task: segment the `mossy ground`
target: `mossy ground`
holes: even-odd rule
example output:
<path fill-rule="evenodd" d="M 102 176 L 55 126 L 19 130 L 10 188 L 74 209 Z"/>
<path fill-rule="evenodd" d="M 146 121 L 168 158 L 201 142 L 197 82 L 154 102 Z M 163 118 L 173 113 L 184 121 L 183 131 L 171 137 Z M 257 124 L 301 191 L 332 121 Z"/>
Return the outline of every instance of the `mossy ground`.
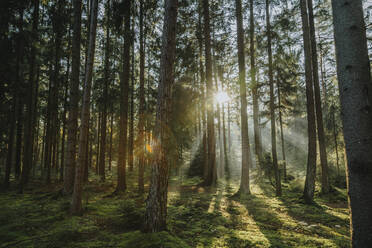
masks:
<path fill-rule="evenodd" d="M 128 176 L 134 179 L 129 181 L 129 190 L 123 195 L 112 195 L 114 185 L 111 180 L 101 184 L 96 177 L 85 186 L 84 206 L 85 211 L 83 216 L 72 216 L 68 214 L 69 198 L 57 193 L 61 186 L 60 184 L 46 187 L 35 185 L 23 195 L 17 194 L 16 190 L 0 194 L 0 247 L 119 247 L 147 248 L 186 247 L 349 247 L 349 219 L 346 201 L 345 190 L 336 189 L 332 197 L 318 196 L 314 205 L 305 205 L 300 198 L 301 192 L 292 189 L 289 184 L 283 184 L 283 197 L 275 197 L 273 189 L 268 183 L 260 183 L 265 186 L 252 185 L 252 196 L 238 196 L 234 194 L 238 188 L 238 181 L 221 181 L 216 188 L 205 188 L 197 186 L 199 182 L 197 178 L 189 179 L 171 178 L 169 190 L 168 231 L 155 234 L 144 234 L 139 231 L 141 227 L 145 198 L 134 191 L 135 178 Z"/>

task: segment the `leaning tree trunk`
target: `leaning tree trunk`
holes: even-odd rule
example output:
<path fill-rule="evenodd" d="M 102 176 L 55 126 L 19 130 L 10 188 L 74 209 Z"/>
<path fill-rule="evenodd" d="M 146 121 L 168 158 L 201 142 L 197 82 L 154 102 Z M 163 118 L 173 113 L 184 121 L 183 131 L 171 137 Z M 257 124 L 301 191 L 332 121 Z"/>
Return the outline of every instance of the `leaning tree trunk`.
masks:
<path fill-rule="evenodd" d="M 174 82 L 174 69 L 176 41 L 176 32 L 177 10 L 178 0 L 165 0 L 165 13 L 163 30 L 162 51 L 160 69 L 160 80 L 158 90 L 157 111 L 156 118 L 154 146 L 154 158 L 152 164 L 152 170 L 150 188 L 149 194 L 146 203 L 146 209 L 144 222 L 144 232 L 158 232 L 166 229 L 167 202 L 168 184 L 168 179 L 170 158 L 167 154 L 171 148 L 170 117 L 172 106 L 172 90 Z"/>
<path fill-rule="evenodd" d="M 372 114 L 371 109 L 372 97 L 371 76 L 366 37 L 366 29 L 363 17 L 363 9 L 361 0 L 350 1 L 332 0 L 337 64 L 337 73 L 340 86 L 339 87 L 342 112 L 342 118 L 347 157 L 347 171 L 348 191 L 351 214 L 351 225 L 352 247 L 372 247 L 372 237 L 371 233 L 372 217 L 372 137 L 371 129 L 372 125 Z"/>
<path fill-rule="evenodd" d="M 209 2 L 208 0 L 203 0 L 203 6 L 204 28 L 205 56 L 206 76 L 206 83 L 207 105 L 207 128 L 208 160 L 208 172 L 204 182 L 206 186 L 214 185 L 216 182 L 216 178 L 213 176 L 216 175 L 216 166 L 215 141 L 214 118 L 213 94 L 212 73 L 211 45 L 210 25 Z"/>
<path fill-rule="evenodd" d="M 313 8 L 312 0 L 307 0 L 308 5 L 310 34 L 311 50 L 313 81 L 314 85 L 315 101 L 316 114 L 318 137 L 320 156 L 321 168 L 322 172 L 321 181 L 322 189 L 322 193 L 326 194 L 329 193 L 330 188 L 328 174 L 328 168 L 326 147 L 325 138 L 325 134 L 323 124 L 323 117 L 321 97 L 320 90 L 320 86 L 318 70 L 317 47 L 315 35 L 314 19 Z"/>
<path fill-rule="evenodd" d="M 249 168 L 251 168 L 252 163 L 251 159 L 249 139 L 248 130 L 247 102 L 246 95 L 246 85 L 245 78 L 246 74 L 245 67 L 244 42 L 244 34 L 242 12 L 242 5 L 241 0 L 236 0 L 236 9 L 237 31 L 238 54 L 239 74 L 239 87 L 240 91 L 241 111 L 241 128 L 242 150 L 242 170 L 240 187 L 239 192 L 245 194 L 250 194 L 249 172 Z"/>
<path fill-rule="evenodd" d="M 122 192 L 126 190 L 126 173 L 127 147 L 127 130 L 128 108 L 128 99 L 130 68 L 130 53 L 131 39 L 130 21 L 131 9 L 131 0 L 124 0 L 124 48 L 122 56 L 123 56 L 123 70 L 120 81 L 120 92 L 121 96 L 120 103 L 120 111 L 119 134 L 118 166 L 117 164 L 118 172 L 117 185 L 116 192 Z"/>
<path fill-rule="evenodd" d="M 94 58 L 96 38 L 97 19 L 98 11 L 98 0 L 93 0 L 91 10 L 92 8 L 91 19 L 89 41 L 87 64 L 85 75 L 84 90 L 82 107 L 81 116 L 81 124 L 79 138 L 78 163 L 76 167 L 75 174 L 75 179 L 72 199 L 71 208 L 71 214 L 81 214 L 82 210 L 82 190 L 83 182 L 84 168 L 87 162 L 86 159 L 88 137 L 89 131 L 90 109 L 91 88 L 92 82 L 92 77 Z"/>
<path fill-rule="evenodd" d="M 303 37 L 305 60 L 305 65 L 306 87 L 307 109 L 308 131 L 308 156 L 306 177 L 304 191 L 303 195 L 306 202 L 312 204 L 314 195 L 315 188 L 316 166 L 316 140 L 315 117 L 314 101 L 313 88 L 312 67 L 311 62 L 311 56 L 310 37 L 308 17 L 306 5 L 306 0 L 301 0 L 301 13 L 302 21 Z"/>
<path fill-rule="evenodd" d="M 82 0 L 73 0 L 73 14 L 74 18 L 73 25 L 72 56 L 72 74 L 70 90 L 69 114 L 68 118 L 67 127 L 67 149 L 65 170 L 64 177 L 64 193 L 68 194 L 72 193 L 73 188 L 74 184 L 76 161 L 76 146 L 77 138 L 79 103 L 79 85 L 80 63 L 80 58 L 81 30 L 81 10 Z"/>

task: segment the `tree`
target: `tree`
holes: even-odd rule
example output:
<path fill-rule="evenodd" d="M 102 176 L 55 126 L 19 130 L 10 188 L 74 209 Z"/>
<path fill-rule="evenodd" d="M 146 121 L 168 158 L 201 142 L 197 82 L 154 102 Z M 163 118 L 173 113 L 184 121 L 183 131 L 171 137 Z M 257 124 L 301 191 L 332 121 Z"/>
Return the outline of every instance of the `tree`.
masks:
<path fill-rule="evenodd" d="M 67 127 L 68 131 L 67 136 L 67 150 L 65 170 L 64 176 L 64 192 L 68 194 L 72 193 L 73 188 L 74 184 L 76 161 L 76 149 L 78 121 L 79 86 L 80 62 L 80 58 L 81 28 L 81 10 L 82 0 L 74 0 L 73 3 L 73 29 L 72 52 L 72 70 L 71 74 L 72 74 L 70 89 L 69 113 L 68 118 Z"/>
<path fill-rule="evenodd" d="M 78 161 L 75 172 L 75 178 L 74 187 L 71 206 L 71 214 L 81 214 L 82 208 L 82 187 L 84 171 L 84 168 L 87 162 L 87 157 L 86 157 L 88 145 L 87 144 L 88 140 L 89 128 L 90 112 L 91 90 L 93 69 L 95 48 L 96 38 L 97 20 L 98 10 L 98 0 L 92 0 L 91 16 L 91 20 L 89 35 L 89 43 L 87 63 L 85 74 L 83 102 L 81 114 L 81 123 L 79 140 Z"/>
<path fill-rule="evenodd" d="M 142 0 L 140 2 L 140 12 L 139 21 L 140 35 L 139 39 L 140 45 L 139 54 L 140 52 L 139 69 L 140 69 L 139 76 L 140 87 L 139 90 L 139 109 L 138 132 L 138 139 L 139 155 L 138 178 L 138 188 L 140 193 L 144 193 L 144 181 L 145 151 L 145 147 L 144 149 L 145 141 L 145 112 L 146 108 L 145 103 L 145 89 L 144 85 L 145 81 L 144 74 L 145 67 L 144 65 L 145 61 L 144 34 L 144 4 Z"/>
<path fill-rule="evenodd" d="M 211 43 L 210 27 L 209 0 L 202 0 L 203 2 L 204 33 L 205 53 L 205 63 L 206 69 L 205 73 L 206 77 L 207 111 L 207 144 L 208 150 L 207 154 L 208 158 L 208 169 L 206 175 L 207 175 L 204 182 L 205 185 L 208 186 L 215 184 L 217 177 L 216 164 L 215 143 L 214 120 L 213 94 L 212 71 Z"/>
<path fill-rule="evenodd" d="M 307 0 L 308 5 L 309 17 L 310 38 L 311 46 L 311 58 L 313 79 L 315 100 L 316 115 L 319 146 L 322 175 L 321 179 L 322 187 L 322 192 L 326 194 L 329 193 L 330 188 L 329 184 L 328 173 L 327 152 L 326 151 L 325 136 L 323 124 L 323 117 L 322 104 L 320 92 L 318 68 L 318 62 L 317 47 L 315 35 L 314 19 L 313 8 L 312 0 Z"/>
<path fill-rule="evenodd" d="M 110 0 L 108 0 L 106 7 L 106 36 L 105 51 L 104 78 L 103 101 L 103 109 L 101 127 L 101 135 L 100 154 L 101 154 L 99 162 L 99 173 L 101 178 L 101 182 L 105 180 L 105 171 L 106 149 L 107 119 L 108 99 L 108 88 L 110 77 L 110 20 L 110 13 L 111 15 L 110 6 Z"/>
<path fill-rule="evenodd" d="M 269 73 L 270 95 L 270 107 L 271 129 L 271 140 L 272 156 L 273 166 L 275 174 L 276 186 L 276 195 L 279 196 L 281 195 L 281 184 L 280 175 L 279 171 L 277 158 L 276 141 L 276 128 L 275 105 L 274 90 L 273 69 L 271 39 L 271 30 L 269 6 L 269 2 L 270 1 L 266 0 L 266 17 L 267 35 L 268 45 Z"/>
<path fill-rule="evenodd" d="M 156 117 L 155 134 L 154 158 L 152 164 L 151 178 L 149 195 L 146 201 L 146 209 L 144 223 L 144 232 L 157 232 L 165 230 L 166 226 L 167 204 L 168 182 L 168 178 L 170 159 L 167 155 L 170 148 L 170 111 L 172 108 L 172 87 L 174 83 L 174 67 L 176 44 L 176 29 L 178 0 L 165 0 L 165 12 L 163 28 L 162 51 L 160 65 L 160 83 L 158 89 L 158 97 Z"/>
<path fill-rule="evenodd" d="M 306 0 L 301 0 L 300 5 L 301 9 L 301 13 L 303 34 L 304 52 L 305 56 L 305 66 L 306 88 L 307 110 L 308 136 L 308 152 L 307 167 L 305 185 L 303 194 L 304 198 L 307 203 L 312 203 L 314 195 L 315 189 L 316 165 L 316 140 L 315 117 L 314 100 L 313 85 L 313 81 L 311 61 L 311 50 L 310 37 L 308 16 L 307 9 Z"/>
<path fill-rule="evenodd" d="M 126 190 L 126 173 L 127 147 L 127 135 L 128 113 L 128 101 L 129 103 L 128 94 L 129 89 L 130 69 L 130 57 L 131 35 L 130 25 L 131 5 L 131 0 L 125 0 L 122 7 L 122 11 L 124 12 L 124 47 L 122 57 L 123 55 L 123 68 L 120 80 L 120 110 L 119 133 L 119 139 L 118 162 L 118 176 L 116 192 L 122 192 Z"/>
<path fill-rule="evenodd" d="M 254 36 L 255 31 L 254 14 L 254 9 L 253 0 L 250 0 L 249 4 L 250 12 L 250 56 L 251 74 L 250 72 L 251 78 L 252 97 L 253 105 L 253 114 L 254 134 L 255 148 L 256 162 L 260 167 L 263 160 L 262 155 L 262 144 L 260 132 L 259 121 L 259 111 L 260 113 L 258 99 L 259 98 L 258 93 L 258 85 L 256 81 L 256 76 L 255 53 L 255 34 Z M 261 171 L 262 167 L 260 170 Z"/>
<path fill-rule="evenodd" d="M 241 128 L 242 150 L 242 168 L 241 181 L 240 185 L 239 192 L 245 194 L 250 194 L 249 173 L 249 168 L 251 168 L 252 163 L 251 159 L 249 139 L 248 132 L 248 121 L 247 110 L 246 87 L 245 77 L 246 75 L 245 66 L 244 43 L 244 32 L 242 18 L 242 7 L 241 0 L 235 0 L 236 10 L 237 29 L 238 51 L 239 77 L 240 106 L 241 120 Z"/>
<path fill-rule="evenodd" d="M 339 89 L 342 111 L 343 130 L 347 156 L 347 173 L 350 208 L 351 212 L 351 235 L 353 247 L 372 247 L 372 238 L 370 231 L 372 220 L 372 135 L 371 131 L 372 123 L 372 114 L 370 105 L 372 101 L 372 88 L 370 64 L 368 55 L 365 24 L 363 17 L 362 1 L 358 0 L 349 2 L 332 0 L 337 67 L 337 75 L 339 82 Z"/>

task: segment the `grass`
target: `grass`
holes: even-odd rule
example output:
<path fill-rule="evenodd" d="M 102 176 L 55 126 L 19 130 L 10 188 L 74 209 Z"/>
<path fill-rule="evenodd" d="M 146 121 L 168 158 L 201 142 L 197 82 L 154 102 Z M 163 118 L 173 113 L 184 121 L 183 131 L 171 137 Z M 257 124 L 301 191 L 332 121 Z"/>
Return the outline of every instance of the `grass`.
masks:
<path fill-rule="evenodd" d="M 252 186 L 252 195 L 239 197 L 233 194 L 237 191 L 238 181 L 221 181 L 216 188 L 205 188 L 197 186 L 200 181 L 196 178 L 181 180 L 177 176 L 170 179 L 168 215 L 168 231 L 155 234 L 144 234 L 139 231 L 143 219 L 145 196 L 138 195 L 134 189 L 136 175 L 128 176 L 134 179 L 129 181 L 129 191 L 122 195 L 110 195 L 114 190 L 113 182 L 100 183 L 97 178 L 86 185 L 84 201 L 85 213 L 80 217 L 68 215 L 69 198 L 58 194 L 59 184 L 46 187 L 36 185 L 22 195 L 16 193 L 16 190 L 0 194 L 0 247 L 123 247 L 146 248 L 207 247 L 349 247 L 349 220 L 345 190 L 338 189 L 330 196 L 316 196 L 316 205 L 305 205 L 300 198 L 301 192 L 289 184 L 283 184 L 283 197 L 275 197 L 273 188 L 267 183 Z"/>

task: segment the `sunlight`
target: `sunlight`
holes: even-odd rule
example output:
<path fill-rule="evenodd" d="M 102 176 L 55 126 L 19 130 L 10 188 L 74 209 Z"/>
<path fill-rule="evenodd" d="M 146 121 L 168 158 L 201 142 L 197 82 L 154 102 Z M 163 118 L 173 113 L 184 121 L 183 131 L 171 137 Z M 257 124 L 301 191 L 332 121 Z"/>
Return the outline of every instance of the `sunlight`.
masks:
<path fill-rule="evenodd" d="M 215 97 L 215 101 L 220 104 L 226 103 L 226 102 L 230 101 L 230 98 L 228 94 L 224 91 L 220 91 L 216 93 L 214 99 Z"/>

